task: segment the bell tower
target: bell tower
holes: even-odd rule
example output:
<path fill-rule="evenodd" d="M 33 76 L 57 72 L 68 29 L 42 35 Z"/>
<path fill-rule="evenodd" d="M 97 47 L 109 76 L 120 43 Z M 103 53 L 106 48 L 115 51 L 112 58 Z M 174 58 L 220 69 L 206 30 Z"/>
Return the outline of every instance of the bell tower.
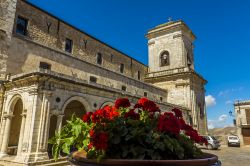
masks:
<path fill-rule="evenodd" d="M 194 70 L 193 46 L 193 42 L 196 37 L 183 21 L 169 21 L 168 23 L 162 24 L 150 30 L 146 36 L 148 39 L 149 61 L 149 68 L 150 72 L 162 71 L 167 70 L 187 67 Z"/>
<path fill-rule="evenodd" d="M 161 88 L 167 90 L 166 98 L 166 102 L 182 106 L 190 110 L 188 119 L 193 126 L 194 127 L 200 131 L 198 132 L 205 134 L 207 131 L 207 125 L 205 103 L 205 91 L 204 87 L 207 82 L 202 76 L 195 72 L 194 63 L 194 54 L 193 50 L 194 46 L 193 43 L 196 38 L 194 34 L 184 22 L 180 20 L 181 21 L 170 21 L 166 23 L 160 25 L 148 31 L 146 37 L 148 40 L 148 44 L 149 72 L 146 77 L 145 81 Z"/>
<path fill-rule="evenodd" d="M 5 80 L 6 76 L 6 72 L 8 55 L 8 48 L 10 44 L 13 28 L 15 17 L 17 0 L 1 0 L 0 5 L 0 80 Z"/>

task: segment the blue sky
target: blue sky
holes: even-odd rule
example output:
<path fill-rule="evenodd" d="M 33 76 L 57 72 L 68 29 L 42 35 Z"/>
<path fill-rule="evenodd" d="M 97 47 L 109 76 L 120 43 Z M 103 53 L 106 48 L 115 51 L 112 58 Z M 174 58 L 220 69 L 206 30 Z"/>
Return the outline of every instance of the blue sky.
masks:
<path fill-rule="evenodd" d="M 175 20 L 183 19 L 193 31 L 197 37 L 195 44 L 195 67 L 196 71 L 204 76 L 208 81 L 206 88 L 206 92 L 208 105 L 207 110 L 209 123 L 209 127 L 221 127 L 231 125 L 233 118 L 228 116 L 229 109 L 233 111 L 233 102 L 238 99 L 243 100 L 250 99 L 250 5 L 250 1 L 246 0 L 237 1 L 235 0 L 188 0 L 190 1 L 182 0 L 153 0 L 69 0 L 29 0 L 29 1 L 71 24 L 79 28 L 142 62 L 148 65 L 147 52 L 147 41 L 144 36 L 148 29 L 167 21 L 168 17 L 172 17 Z"/>

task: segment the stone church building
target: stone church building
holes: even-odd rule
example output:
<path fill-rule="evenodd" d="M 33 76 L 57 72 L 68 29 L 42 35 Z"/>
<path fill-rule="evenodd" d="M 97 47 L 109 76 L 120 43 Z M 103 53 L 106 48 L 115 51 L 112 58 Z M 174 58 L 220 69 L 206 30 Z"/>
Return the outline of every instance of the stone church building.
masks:
<path fill-rule="evenodd" d="M 147 32 L 149 66 L 144 65 L 131 57 L 75 27 L 32 4 L 23 0 L 0 0 L 0 7 L 0 161 L 30 165 L 49 159 L 50 148 L 48 148 L 48 139 L 52 137 L 56 131 L 60 130 L 73 113 L 80 117 L 87 111 L 92 111 L 111 103 L 119 97 L 125 97 L 134 103 L 140 98 L 144 96 L 154 101 L 165 111 L 175 107 L 181 108 L 185 116 L 185 120 L 196 128 L 204 135 L 207 131 L 205 103 L 205 88 L 206 80 L 200 75 L 195 72 L 194 60 L 193 43 L 195 36 L 186 24 L 182 21 L 171 21 L 153 28 Z"/>

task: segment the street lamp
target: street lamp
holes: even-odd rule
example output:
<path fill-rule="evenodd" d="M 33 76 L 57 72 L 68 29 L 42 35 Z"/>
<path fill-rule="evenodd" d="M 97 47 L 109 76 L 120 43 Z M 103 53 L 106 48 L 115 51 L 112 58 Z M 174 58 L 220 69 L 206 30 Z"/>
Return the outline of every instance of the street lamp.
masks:
<path fill-rule="evenodd" d="M 229 114 L 229 116 L 234 117 L 233 113 L 230 109 Z"/>

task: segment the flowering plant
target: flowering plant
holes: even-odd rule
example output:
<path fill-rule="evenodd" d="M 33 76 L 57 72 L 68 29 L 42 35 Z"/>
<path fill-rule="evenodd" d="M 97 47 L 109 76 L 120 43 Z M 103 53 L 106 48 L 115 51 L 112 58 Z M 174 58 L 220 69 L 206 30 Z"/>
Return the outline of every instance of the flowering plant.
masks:
<path fill-rule="evenodd" d="M 196 147 L 195 143 L 203 144 L 207 144 L 206 140 L 202 137 L 189 125 L 185 123 L 182 113 L 179 109 L 175 108 L 168 112 L 162 112 L 156 104 L 146 98 L 141 98 L 132 108 L 128 99 L 124 98 L 115 100 L 115 106 L 106 106 L 93 112 L 88 112 L 80 119 L 73 116 L 62 129 L 50 142 L 53 146 L 53 155 L 56 160 L 61 152 L 68 154 L 72 151 L 77 150 L 85 150 L 87 158 L 95 158 L 99 160 L 103 158 L 116 159 L 150 159 L 154 160 L 181 159 L 199 158 L 202 154 L 200 149 Z"/>

